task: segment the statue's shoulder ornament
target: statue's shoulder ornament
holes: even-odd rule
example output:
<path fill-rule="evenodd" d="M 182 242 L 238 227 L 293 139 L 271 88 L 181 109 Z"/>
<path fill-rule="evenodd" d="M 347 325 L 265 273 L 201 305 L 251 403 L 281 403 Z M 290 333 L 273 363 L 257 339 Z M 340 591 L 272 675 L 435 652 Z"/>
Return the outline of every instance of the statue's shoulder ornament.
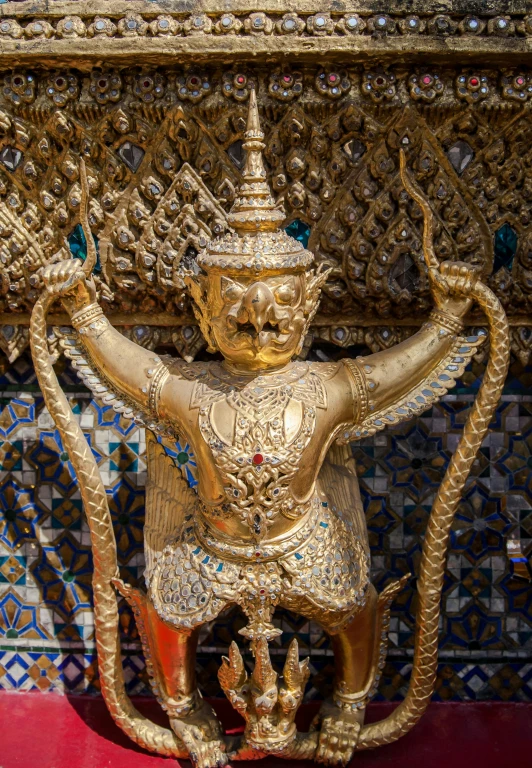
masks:
<path fill-rule="evenodd" d="M 356 397 L 354 423 L 342 425 L 338 432 L 337 442 L 343 444 L 370 436 L 390 425 L 398 424 L 426 411 L 448 391 L 453 388 L 474 355 L 486 339 L 486 333 L 481 330 L 478 334 L 467 337 L 458 337 L 448 353 L 432 370 L 425 378 L 395 400 L 378 409 L 371 400 L 377 386 L 371 379 L 372 366 L 365 358 L 347 359 L 342 360 L 350 376 Z"/>
<path fill-rule="evenodd" d="M 323 381 L 329 380 L 335 377 L 342 369 L 342 361 L 338 362 L 315 362 L 309 363 L 309 371 L 314 375 L 319 377 Z"/>

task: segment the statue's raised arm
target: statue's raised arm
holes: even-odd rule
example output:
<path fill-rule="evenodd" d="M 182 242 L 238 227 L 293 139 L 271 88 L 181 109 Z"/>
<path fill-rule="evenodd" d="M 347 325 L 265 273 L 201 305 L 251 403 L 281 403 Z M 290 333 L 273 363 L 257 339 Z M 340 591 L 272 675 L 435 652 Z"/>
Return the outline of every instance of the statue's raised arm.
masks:
<path fill-rule="evenodd" d="M 168 372 L 167 368 L 157 355 L 126 338 L 110 324 L 96 299 L 96 289 L 92 277 L 86 275 L 79 260 L 73 259 L 52 264 L 44 268 L 41 273 L 43 282 L 50 292 L 56 291 L 60 294 L 63 305 L 69 314 L 80 346 L 87 355 L 87 366 L 93 369 L 93 373 L 102 379 L 92 389 L 108 384 L 110 390 L 123 397 L 130 408 L 138 408 L 155 418 L 158 394 Z"/>
<path fill-rule="evenodd" d="M 408 175 L 405 165 L 405 157 L 401 152 L 401 176 L 407 190 L 421 207 L 424 215 L 423 248 L 434 306 L 429 318 L 417 333 L 408 339 L 390 348 L 368 356 L 344 361 L 352 381 L 355 404 L 352 422 L 344 425 L 339 437 L 340 443 L 366 437 L 386 427 L 408 419 L 428 408 L 454 386 L 480 345 L 487 339 L 484 331 L 464 337 L 462 333 L 464 326 L 463 319 L 471 306 L 475 287 L 479 280 L 478 269 L 462 262 L 438 262 L 433 249 L 433 217 L 430 207 Z"/>
<path fill-rule="evenodd" d="M 420 330 L 408 339 L 388 349 L 366 356 L 344 361 L 352 382 L 355 404 L 353 422 L 340 431 L 340 441 L 360 439 L 388 426 L 399 423 L 428 408 L 454 386 L 480 345 L 486 340 L 484 331 L 464 337 L 462 319 L 472 303 L 467 296 L 478 277 L 474 269 L 462 263 L 444 262 L 437 271 L 441 281 L 432 281 L 435 308 Z M 443 291 L 442 286 L 451 285 L 453 290 Z"/>

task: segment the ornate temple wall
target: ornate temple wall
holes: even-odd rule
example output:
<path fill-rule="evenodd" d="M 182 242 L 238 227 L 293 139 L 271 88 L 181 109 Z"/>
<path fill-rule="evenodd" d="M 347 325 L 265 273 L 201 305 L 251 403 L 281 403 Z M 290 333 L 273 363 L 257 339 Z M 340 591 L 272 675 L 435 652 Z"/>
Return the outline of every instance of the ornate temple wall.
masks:
<path fill-rule="evenodd" d="M 501 404 L 475 465 L 455 521 L 444 590 L 437 699 L 532 699 L 532 607 L 527 557 L 532 549 L 532 417 L 531 372 L 532 155 L 530 46 L 532 22 L 524 3 L 505 3 L 504 13 L 479 14 L 474 3 L 449 3 L 448 13 L 432 12 L 426 3 L 413 3 L 410 15 L 370 3 L 333 14 L 316 12 L 303 1 L 286 13 L 280 3 L 264 2 L 259 13 L 235 2 L 234 13 L 222 13 L 203 3 L 194 14 L 175 3 L 57 3 L 0 5 L 0 263 L 0 398 L 0 685 L 8 690 L 98 691 L 91 607 L 91 556 L 88 532 L 71 466 L 37 387 L 28 348 L 28 317 L 37 293 L 35 274 L 42 262 L 58 252 L 84 258 L 85 244 L 79 226 L 78 156 L 86 157 L 91 190 L 91 227 L 100 252 L 97 275 L 112 323 L 144 346 L 193 359 L 207 355 L 180 275 L 209 237 L 223 230 L 242 166 L 242 137 L 250 85 L 257 86 L 271 183 L 287 209 L 286 226 L 333 270 L 303 355 L 321 361 L 385 348 L 415 332 L 432 306 L 421 250 L 421 212 L 403 191 L 398 172 L 398 150 L 402 147 L 437 221 L 436 253 L 440 259 L 459 259 L 476 264 L 509 313 L 513 361 Z M 421 543 L 430 506 L 456 444 L 486 362 L 481 353 L 453 392 L 426 415 L 352 446 L 372 540 L 374 578 L 379 590 L 393 577 L 418 570 Z M 141 582 L 145 434 L 111 409 L 97 405 L 61 358 L 56 364 L 107 484 L 123 577 L 134 585 Z M 414 577 L 393 605 L 388 659 L 382 673 L 379 697 L 400 699 L 410 672 L 416 599 Z M 331 680 L 331 652 L 320 628 L 280 613 L 279 658 L 294 635 L 310 654 L 315 680 L 309 695 L 326 692 Z M 215 674 L 221 655 L 243 621 L 235 611 L 204 633 L 198 663 L 206 692 L 216 694 Z M 122 606 L 124 664 L 130 693 L 149 692 L 137 631 L 128 607 Z M 195 483 L 195 461 L 188 445 L 178 445 L 174 460 L 190 483 Z M 483 325 L 480 315 L 470 316 L 470 327 Z M 50 353 L 58 350 L 50 328 Z M 53 323 L 66 322 L 58 310 Z"/>

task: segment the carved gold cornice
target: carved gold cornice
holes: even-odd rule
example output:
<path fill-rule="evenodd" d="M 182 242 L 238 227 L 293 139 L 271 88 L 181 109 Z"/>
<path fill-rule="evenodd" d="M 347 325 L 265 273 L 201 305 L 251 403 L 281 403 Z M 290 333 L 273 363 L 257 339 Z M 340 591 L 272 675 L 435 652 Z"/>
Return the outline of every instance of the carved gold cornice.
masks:
<path fill-rule="evenodd" d="M 428 316 L 418 317 L 395 318 L 388 322 L 383 318 L 357 318 L 350 315 L 341 316 L 323 316 L 317 315 L 313 321 L 311 328 L 348 326 L 355 328 L 380 327 L 388 325 L 398 328 L 404 327 L 413 328 L 421 327 L 428 320 Z M 172 315 L 167 313 L 153 314 L 136 312 L 132 313 L 119 313 L 105 314 L 112 326 L 136 326 L 141 325 L 170 328 L 192 325 L 197 325 L 194 316 L 184 315 Z M 30 317 L 29 313 L 14 314 L 10 313 L 0 313 L 0 327 L 5 325 L 22 326 L 29 325 Z M 532 327 L 532 316 L 509 316 L 508 320 L 510 327 Z M 49 317 L 50 325 L 70 325 L 70 317 L 65 313 L 51 313 Z M 466 318 L 466 327 L 477 327 L 483 324 L 483 318 L 479 316 Z"/>
<path fill-rule="evenodd" d="M 317 10 L 313 2 L 232 2 L 228 11 L 222 11 L 216 2 L 84 2 L 66 3 L 53 2 L 13 2 L 0 5 L 0 66 L 58 64 L 87 68 L 98 61 L 116 64 L 162 63 L 166 59 L 176 62 L 205 62 L 230 56 L 233 62 L 247 58 L 266 57 L 273 62 L 289 56 L 301 61 L 315 61 L 317 56 L 326 56 L 330 61 L 345 60 L 346 55 L 358 61 L 446 61 L 462 57 L 471 62 L 491 64 L 529 61 L 532 56 L 532 5 L 528 3 L 504 3 L 504 9 L 484 9 L 478 14 L 478 4 L 471 2 L 443 2 L 433 11 L 423 2 L 410 3 L 407 11 L 398 3 L 337 3 L 333 9 Z"/>

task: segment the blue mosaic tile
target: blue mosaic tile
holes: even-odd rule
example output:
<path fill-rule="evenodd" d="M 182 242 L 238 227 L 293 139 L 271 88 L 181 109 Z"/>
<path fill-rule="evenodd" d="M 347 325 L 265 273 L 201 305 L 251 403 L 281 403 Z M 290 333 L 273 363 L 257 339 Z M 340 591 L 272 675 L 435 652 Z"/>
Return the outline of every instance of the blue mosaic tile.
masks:
<path fill-rule="evenodd" d="M 38 539 L 38 526 L 48 516 L 48 512 L 38 499 L 38 493 L 34 486 L 21 484 L 11 475 L 7 475 L 0 483 L 0 545 L 7 551 L 15 551 L 28 541 Z"/>
<path fill-rule="evenodd" d="M 26 557 L 11 555 L 5 556 L 0 556 L 0 584 L 6 584 L 22 586 L 26 585 L 26 572 L 27 566 Z"/>
<path fill-rule="evenodd" d="M 19 387 L 13 395 L 4 389 L 0 419 L 0 457 L 3 462 L 0 486 L 0 688 L 98 693 L 92 612 L 91 556 L 87 526 L 72 469 L 47 415 L 23 355 L 2 377 L 6 387 Z M 517 577 L 506 553 L 508 536 L 520 537 L 525 558 L 532 550 L 532 491 L 530 480 L 532 445 L 532 371 L 512 364 L 506 397 L 500 405 L 472 471 L 453 525 L 449 560 L 444 579 L 440 661 L 435 699 L 444 700 L 532 700 L 532 608 L 530 582 Z M 372 578 L 379 590 L 407 571 L 413 576 L 394 601 L 390 625 L 390 651 L 378 697 L 398 700 L 404 695 L 410 674 L 417 603 L 416 582 L 425 530 L 433 499 L 461 433 L 484 365 L 474 363 L 463 379 L 463 394 L 457 390 L 422 416 L 352 446 L 372 545 Z M 101 469 L 108 494 L 122 577 L 135 586 L 143 586 L 142 532 L 144 521 L 145 442 L 143 432 L 109 407 L 97 406 L 66 365 L 59 372 Z M 306 696 L 324 696 L 330 688 L 334 667 L 327 635 L 317 626 L 287 612 L 277 612 L 274 623 L 284 631 L 273 647 L 280 657 L 292 638 L 296 636 L 302 649 L 310 649 L 313 678 Z M 203 632 L 197 667 L 206 694 L 221 695 L 215 675 L 222 655 L 245 622 L 238 610 L 231 610 Z M 137 694 L 150 693 L 135 622 L 128 605 L 121 599 L 119 613 L 128 691 Z M 164 442 L 165 450 L 192 486 L 196 484 L 196 459 L 187 444 Z M 5 637 L 11 630 L 19 636 Z"/>
<path fill-rule="evenodd" d="M 24 399 L 15 397 L 9 403 L 3 410 L 0 416 L 0 438 L 3 440 L 8 440 L 12 434 L 23 426 L 33 424 L 35 420 L 35 409 L 36 405 L 33 398 Z"/>
<path fill-rule="evenodd" d="M 127 563 L 134 555 L 143 555 L 143 532 L 145 512 L 144 495 L 144 488 L 136 486 L 129 478 L 124 476 L 119 479 L 115 484 L 107 489 L 108 502 L 112 518 L 114 531 L 116 536 L 118 553 L 120 563 Z"/>
<path fill-rule="evenodd" d="M 169 442 L 158 437 L 157 440 L 163 447 L 167 455 L 172 458 L 177 467 L 181 470 L 190 487 L 195 487 L 197 484 L 196 471 L 196 464 L 193 452 L 188 443 L 182 445 L 179 441 L 170 445 Z"/>
<path fill-rule="evenodd" d="M 67 624 L 76 624 L 75 620 L 81 610 L 91 610 L 92 582 L 92 553 L 89 544 L 80 545 L 70 533 L 66 532 L 49 545 L 42 546 L 38 557 L 31 567 L 32 576 L 40 589 L 42 603 L 65 620 Z"/>
<path fill-rule="evenodd" d="M 96 400 L 91 400 L 90 407 L 96 417 L 96 425 L 99 427 L 112 427 L 115 432 L 121 436 L 126 437 L 137 430 L 138 428 L 130 419 L 126 419 L 122 414 L 116 412 L 111 406 L 98 404 Z"/>
<path fill-rule="evenodd" d="M 30 606 L 26 605 L 24 600 L 20 598 L 14 590 L 0 597 L 0 637 L 4 640 L 16 640 L 20 638 L 35 640 L 42 639 L 48 639 L 48 636 L 39 625 L 38 618 L 38 608 L 34 606 Z"/>
<path fill-rule="evenodd" d="M 66 451 L 64 449 L 58 429 L 51 431 L 38 431 L 36 443 L 32 449 L 28 451 L 25 458 L 37 471 L 37 482 L 41 484 L 52 484 L 62 493 L 66 495 L 70 494 L 77 489 L 77 482 L 73 466 Z M 85 436 L 98 463 L 102 460 L 103 456 L 93 445 L 93 436 L 87 432 Z"/>

